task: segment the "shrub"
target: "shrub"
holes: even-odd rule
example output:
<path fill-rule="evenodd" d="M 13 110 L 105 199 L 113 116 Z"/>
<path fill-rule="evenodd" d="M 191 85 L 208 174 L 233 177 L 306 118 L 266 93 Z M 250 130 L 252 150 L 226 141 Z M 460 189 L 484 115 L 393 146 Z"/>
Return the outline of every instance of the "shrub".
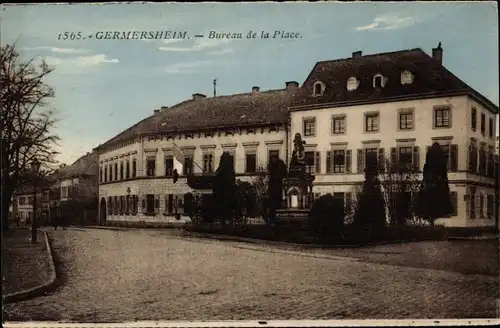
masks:
<path fill-rule="evenodd" d="M 330 194 L 327 194 L 322 196 L 314 202 L 309 216 L 309 220 L 312 230 L 324 241 L 328 241 L 328 242 L 341 240 L 344 228 L 344 214 L 345 216 L 343 200 L 336 198 Z"/>

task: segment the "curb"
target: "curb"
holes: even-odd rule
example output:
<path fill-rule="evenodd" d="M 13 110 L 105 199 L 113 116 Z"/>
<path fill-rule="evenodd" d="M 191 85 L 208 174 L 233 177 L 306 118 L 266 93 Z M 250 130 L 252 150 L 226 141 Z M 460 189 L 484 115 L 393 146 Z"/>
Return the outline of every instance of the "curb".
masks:
<path fill-rule="evenodd" d="M 447 240 L 452 241 L 480 241 L 499 240 L 500 238 L 500 236 L 496 235 L 498 236 L 481 236 L 463 237 L 448 237 Z"/>
<path fill-rule="evenodd" d="M 1 296 L 4 304 L 17 302 L 44 295 L 50 292 L 57 287 L 57 277 L 53 255 L 53 251 L 49 240 L 48 233 L 42 230 L 43 234 L 44 233 L 50 268 L 50 276 L 47 282 L 44 284 L 25 290 Z"/>

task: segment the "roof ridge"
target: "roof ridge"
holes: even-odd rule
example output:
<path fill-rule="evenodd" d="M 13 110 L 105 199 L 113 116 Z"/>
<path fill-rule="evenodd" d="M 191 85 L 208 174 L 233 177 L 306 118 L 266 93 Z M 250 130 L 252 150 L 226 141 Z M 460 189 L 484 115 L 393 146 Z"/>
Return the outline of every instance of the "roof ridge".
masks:
<path fill-rule="evenodd" d="M 407 52 L 414 52 L 419 51 L 428 56 L 429 56 L 422 48 L 418 47 L 419 48 L 413 48 L 409 49 L 401 50 L 386 52 L 369 54 L 360 56 L 359 58 L 357 57 L 348 57 L 329 60 L 319 61 L 318 60 L 317 64 L 327 63 L 338 62 L 338 61 L 351 60 L 356 58 L 361 59 L 365 59 L 368 57 L 372 57 L 384 55 L 388 55 L 399 54 Z"/>

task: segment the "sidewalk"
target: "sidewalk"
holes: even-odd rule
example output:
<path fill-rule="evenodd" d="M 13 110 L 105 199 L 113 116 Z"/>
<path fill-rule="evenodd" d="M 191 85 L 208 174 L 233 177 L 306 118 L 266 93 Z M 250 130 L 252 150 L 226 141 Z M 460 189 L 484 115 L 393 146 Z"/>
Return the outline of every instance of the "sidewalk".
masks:
<path fill-rule="evenodd" d="M 15 302 L 47 293 L 51 288 L 55 286 L 56 278 L 56 272 L 49 241 L 46 232 L 39 230 L 37 237 L 38 239 L 36 244 L 31 244 L 31 230 L 24 228 L 12 228 L 4 233 L 2 240 L 2 248 L 1 252 L 3 272 L 2 277 L 2 296 L 4 303 Z"/>

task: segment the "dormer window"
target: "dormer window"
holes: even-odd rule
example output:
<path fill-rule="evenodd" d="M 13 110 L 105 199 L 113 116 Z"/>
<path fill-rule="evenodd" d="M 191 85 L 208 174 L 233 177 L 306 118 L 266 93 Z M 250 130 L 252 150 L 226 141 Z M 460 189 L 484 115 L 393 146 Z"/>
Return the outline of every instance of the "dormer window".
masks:
<path fill-rule="evenodd" d="M 407 84 L 411 84 L 413 81 L 414 77 L 412 73 L 408 71 L 405 71 L 401 73 L 401 84 L 403 85 Z"/>
<path fill-rule="evenodd" d="M 359 80 L 356 79 L 356 77 L 350 77 L 347 82 L 347 89 L 348 91 L 352 91 L 357 89 L 359 85 Z"/>
<path fill-rule="evenodd" d="M 319 96 L 323 94 L 325 87 L 324 83 L 323 83 L 319 81 L 314 84 L 313 93 L 314 96 Z"/>
<path fill-rule="evenodd" d="M 384 76 L 380 74 L 376 74 L 373 79 L 373 87 L 376 88 L 380 88 L 384 87 L 387 80 Z"/>

